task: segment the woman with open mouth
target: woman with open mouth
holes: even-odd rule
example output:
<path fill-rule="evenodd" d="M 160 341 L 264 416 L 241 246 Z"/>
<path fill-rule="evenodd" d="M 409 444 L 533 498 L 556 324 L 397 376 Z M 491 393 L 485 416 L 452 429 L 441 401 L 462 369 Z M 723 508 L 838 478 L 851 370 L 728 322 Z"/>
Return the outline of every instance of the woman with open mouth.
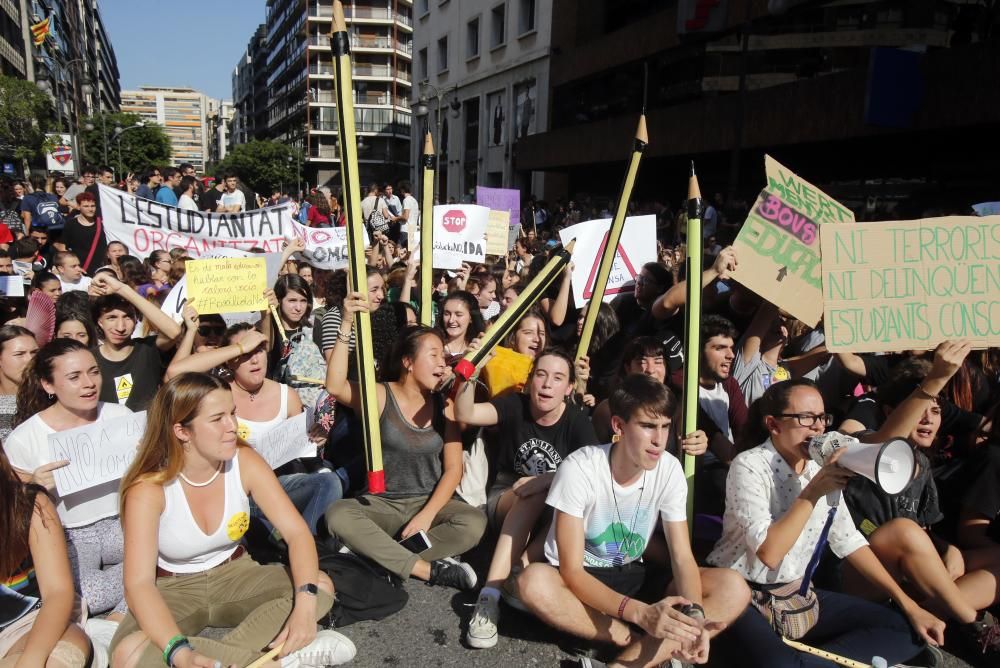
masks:
<path fill-rule="evenodd" d="M 50 461 L 48 435 L 131 414 L 130 409 L 115 402 L 107 403 L 100 400 L 102 373 L 94 354 L 77 340 L 59 337 L 41 348 L 27 369 L 18 394 L 18 411 L 15 417 L 15 428 L 4 442 L 5 452 L 22 479 L 45 488 L 56 505 L 56 510 L 65 530 L 73 573 L 90 617 L 87 626 L 98 654 L 105 652 L 116 627 L 127 611 L 123 575 L 124 543 L 119 516 L 117 481 L 82 490 L 62 497 L 56 489 L 53 471 L 69 464 L 66 460 Z M 110 613 L 107 619 L 92 618 L 102 613 Z"/>
<path fill-rule="evenodd" d="M 438 321 L 438 328 L 445 333 L 444 348 L 448 364 L 452 364 L 466 354 L 472 341 L 485 330 L 485 326 L 477 298 L 467 291 L 461 290 L 450 293 L 442 303 Z"/>

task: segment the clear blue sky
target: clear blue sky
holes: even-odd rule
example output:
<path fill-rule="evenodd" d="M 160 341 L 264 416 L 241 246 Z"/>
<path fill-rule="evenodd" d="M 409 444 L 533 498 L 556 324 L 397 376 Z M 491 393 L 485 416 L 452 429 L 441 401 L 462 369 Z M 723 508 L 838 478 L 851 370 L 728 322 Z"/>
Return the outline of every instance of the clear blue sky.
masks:
<path fill-rule="evenodd" d="M 121 89 L 135 89 L 142 85 L 191 87 L 211 97 L 223 99 L 231 99 L 231 74 L 256 27 L 264 21 L 266 0 L 100 0 L 101 14 L 115 51 L 120 71 Z"/>

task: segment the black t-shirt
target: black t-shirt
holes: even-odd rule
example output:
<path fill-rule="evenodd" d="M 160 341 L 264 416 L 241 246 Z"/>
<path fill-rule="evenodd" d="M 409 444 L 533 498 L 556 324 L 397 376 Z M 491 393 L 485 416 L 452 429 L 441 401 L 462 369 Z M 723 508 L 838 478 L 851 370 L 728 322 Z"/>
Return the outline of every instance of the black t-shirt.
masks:
<path fill-rule="evenodd" d="M 103 377 L 99 400 L 109 403 L 123 404 L 136 413 L 146 409 L 156 393 L 161 383 L 164 371 L 162 358 L 159 350 L 156 346 L 156 335 L 138 339 L 133 339 L 131 352 L 128 357 L 121 361 L 110 361 L 103 356 L 97 348 L 94 352 Z"/>
<path fill-rule="evenodd" d="M 199 198 L 199 206 L 201 210 L 206 211 L 215 212 L 219 204 L 222 193 L 215 186 L 205 191 Z"/>
<path fill-rule="evenodd" d="M 505 485 L 512 484 L 518 477 L 538 475 L 554 471 L 567 455 L 582 446 L 600 444 L 588 417 L 575 405 L 567 404 L 561 417 L 555 424 L 546 427 L 536 424 L 531 416 L 529 396 L 522 394 L 506 394 L 491 401 L 498 414 L 497 433 L 494 441 L 498 446 L 496 483 Z"/>
<path fill-rule="evenodd" d="M 988 535 L 995 541 L 1000 542 L 1000 443 L 991 443 L 983 448 L 982 459 L 977 461 L 981 471 L 963 499 L 963 507 L 991 520 Z"/>
<path fill-rule="evenodd" d="M 78 257 L 85 272 L 90 273 L 94 270 L 107 264 L 107 244 L 104 232 L 102 227 L 93 255 L 88 264 L 87 259 L 94 241 L 98 225 L 82 225 L 76 215 L 67 221 L 61 238 L 67 249 L 75 253 Z"/>
<path fill-rule="evenodd" d="M 915 450 L 915 458 L 918 469 L 916 476 L 901 493 L 891 496 L 879 490 L 875 484 L 860 474 L 852 478 L 844 491 L 844 497 L 857 527 L 865 536 L 869 536 L 876 529 L 890 520 L 900 518 L 911 519 L 924 529 L 938 523 L 944 517 L 940 508 L 938 492 L 933 478 L 929 460 L 923 452 Z"/>
<path fill-rule="evenodd" d="M 941 409 L 941 423 L 938 433 L 938 439 L 943 440 L 950 436 L 961 442 L 978 428 L 982 420 L 982 416 L 976 413 L 963 410 L 943 397 L 939 397 L 938 402 Z M 877 431 L 885 421 L 885 416 L 877 403 L 876 393 L 870 392 L 857 398 L 848 410 L 845 419 L 851 419 L 860 422 L 864 427 L 866 431 Z"/>

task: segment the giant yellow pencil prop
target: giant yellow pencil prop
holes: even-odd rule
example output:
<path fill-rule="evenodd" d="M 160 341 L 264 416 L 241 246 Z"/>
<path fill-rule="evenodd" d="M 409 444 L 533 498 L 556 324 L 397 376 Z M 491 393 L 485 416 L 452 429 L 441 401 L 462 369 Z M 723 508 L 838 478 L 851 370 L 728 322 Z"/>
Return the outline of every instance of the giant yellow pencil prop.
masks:
<path fill-rule="evenodd" d="M 431 327 L 434 323 L 432 295 L 434 286 L 432 285 L 433 267 L 433 197 L 434 181 L 436 177 L 434 166 L 434 150 L 431 133 L 427 131 L 425 141 L 424 152 L 422 158 L 423 166 L 422 201 L 420 231 L 420 319 L 422 325 Z"/>
<path fill-rule="evenodd" d="M 570 260 L 575 241 L 572 240 L 552 257 L 513 303 L 508 307 L 485 333 L 478 349 L 469 351 L 455 366 L 455 374 L 467 381 L 485 361 L 490 351 L 503 340 L 524 315 L 538 300 L 557 276 L 562 272 Z"/>
<path fill-rule="evenodd" d="M 629 201 L 643 152 L 648 142 L 645 117 L 643 113 L 640 117 L 634 141 L 633 149 L 626 174 L 618 200 L 616 209 L 599 263 L 593 286 L 593 291 L 586 314 L 576 354 L 576 360 L 587 355 L 599 311 L 599 307 L 604 298 L 605 291 L 622 233 Z"/>
<path fill-rule="evenodd" d="M 348 273 L 351 288 L 364 296 L 368 293 L 364 246 L 364 225 L 360 200 L 361 188 L 357 158 L 357 145 L 352 94 L 353 88 L 349 38 L 342 3 L 338 0 L 334 0 L 331 45 L 334 66 L 336 99 L 339 131 L 342 184 L 347 227 L 349 260 Z M 386 490 L 382 458 L 378 403 L 375 382 L 370 313 L 359 311 L 356 315 L 356 352 L 357 374 L 361 398 L 361 417 L 368 468 L 368 491 L 378 495 Z"/>
<path fill-rule="evenodd" d="M 690 171 L 688 190 L 686 278 L 687 284 L 687 299 L 685 312 L 684 359 L 684 396 L 683 434 L 689 435 L 696 431 L 699 394 L 699 367 L 701 355 L 700 330 L 702 282 L 702 215 L 704 206 L 693 162 Z M 694 492 L 695 456 L 684 454 L 684 470 L 688 487 L 687 514 L 692 530 L 694 526 Z"/>

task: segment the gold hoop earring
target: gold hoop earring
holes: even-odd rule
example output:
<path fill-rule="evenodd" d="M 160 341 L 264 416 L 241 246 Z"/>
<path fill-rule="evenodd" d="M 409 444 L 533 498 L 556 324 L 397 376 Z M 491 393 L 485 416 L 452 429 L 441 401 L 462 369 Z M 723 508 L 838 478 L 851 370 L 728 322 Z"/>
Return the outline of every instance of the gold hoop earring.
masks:
<path fill-rule="evenodd" d="M 611 438 L 611 443 L 614 444 L 619 442 L 621 437 L 620 434 L 614 433 Z"/>

